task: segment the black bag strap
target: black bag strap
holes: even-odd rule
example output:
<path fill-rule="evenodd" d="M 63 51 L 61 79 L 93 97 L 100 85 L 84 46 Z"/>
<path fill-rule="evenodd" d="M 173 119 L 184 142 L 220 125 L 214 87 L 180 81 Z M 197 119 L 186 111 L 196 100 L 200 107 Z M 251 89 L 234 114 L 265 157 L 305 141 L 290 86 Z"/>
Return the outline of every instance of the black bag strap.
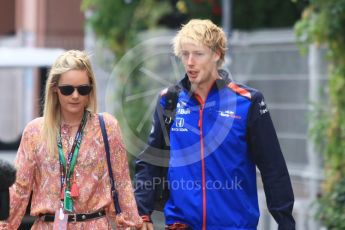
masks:
<path fill-rule="evenodd" d="M 115 181 L 113 177 L 113 172 L 110 159 L 110 152 L 108 138 L 104 121 L 103 116 L 100 112 L 98 115 L 98 116 L 101 129 L 106 153 L 106 157 L 108 169 L 109 177 L 110 177 L 111 191 L 115 209 L 116 213 L 117 214 L 121 213 L 121 208 L 120 208 L 117 194 L 115 186 Z"/>
<path fill-rule="evenodd" d="M 169 136 L 171 127 L 175 118 L 178 99 L 179 92 L 181 91 L 181 87 L 178 85 L 174 85 L 169 87 L 166 94 L 164 95 L 165 105 L 159 113 L 160 119 L 164 122 L 165 130 L 163 130 L 163 133 L 165 140 L 166 147 L 165 145 L 166 150 L 169 150 L 170 146 Z M 167 167 L 161 167 L 161 180 L 160 184 L 156 188 L 155 195 L 154 210 L 163 211 L 164 206 L 168 199 L 170 194 L 168 182 L 166 178 L 167 173 L 168 169 Z M 168 152 L 167 158 L 170 158 L 170 153 Z"/>
<path fill-rule="evenodd" d="M 165 128 L 164 132 L 163 132 L 166 139 L 165 141 L 167 146 L 170 146 L 169 137 L 170 129 L 172 125 L 175 118 L 178 99 L 178 95 L 181 89 L 179 85 L 173 85 L 168 88 L 167 92 L 164 97 L 165 101 L 165 105 L 163 109 L 162 116 L 164 122 Z"/>
<path fill-rule="evenodd" d="M 165 102 L 164 114 L 163 114 L 165 119 L 164 120 L 166 125 L 169 129 L 176 114 L 176 108 L 178 99 L 178 95 L 180 91 L 180 87 L 178 85 L 174 85 L 169 87 L 165 96 Z"/>

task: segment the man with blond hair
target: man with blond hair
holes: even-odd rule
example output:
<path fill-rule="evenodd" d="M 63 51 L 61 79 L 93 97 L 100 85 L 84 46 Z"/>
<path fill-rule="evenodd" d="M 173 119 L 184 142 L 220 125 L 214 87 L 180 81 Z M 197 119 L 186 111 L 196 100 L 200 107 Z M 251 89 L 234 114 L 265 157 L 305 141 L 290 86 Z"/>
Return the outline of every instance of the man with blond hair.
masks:
<path fill-rule="evenodd" d="M 164 206 L 164 213 L 166 220 L 166 229 L 179 229 L 256 230 L 259 219 L 256 173 L 256 166 L 260 170 L 269 211 L 277 222 L 280 230 L 287 229 L 295 230 L 295 223 L 292 213 L 294 197 L 290 179 L 284 158 L 280 148 L 276 133 L 262 94 L 257 90 L 233 82 L 226 71 L 220 69 L 227 49 L 227 41 L 223 30 L 208 20 L 194 20 L 190 21 L 180 29 L 174 39 L 173 46 L 175 55 L 181 59 L 186 72 L 184 78 L 175 86 L 161 92 L 153 118 L 153 126 L 146 149 L 140 154 L 136 164 L 136 187 L 135 194 L 140 214 L 145 222 L 141 229 L 154 229 L 150 216 L 153 210 L 157 193 L 156 181 L 166 174 L 169 195 Z M 167 171 L 162 168 L 164 159 L 168 161 Z"/>

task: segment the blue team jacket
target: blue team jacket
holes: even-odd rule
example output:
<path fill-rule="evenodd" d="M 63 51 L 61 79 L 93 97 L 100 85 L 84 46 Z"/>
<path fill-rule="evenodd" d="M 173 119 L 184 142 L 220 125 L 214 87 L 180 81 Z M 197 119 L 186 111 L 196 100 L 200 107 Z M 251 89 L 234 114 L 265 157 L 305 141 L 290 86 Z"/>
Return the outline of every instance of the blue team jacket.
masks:
<path fill-rule="evenodd" d="M 190 92 L 190 85 L 187 76 L 180 82 L 181 89 L 178 95 L 178 99 L 175 118 L 170 130 L 170 155 L 167 176 L 170 195 L 164 209 L 167 224 L 172 224 L 176 222 L 185 223 L 193 229 L 206 229 L 253 230 L 257 228 L 259 213 L 256 180 L 256 165 L 261 173 L 266 197 L 269 210 L 279 225 L 279 229 L 295 229 L 295 224 L 292 214 L 294 197 L 288 172 L 269 113 L 262 94 L 258 91 L 235 83 L 228 78 L 226 71 L 220 71 L 221 79 L 217 80 L 209 92 L 205 102 Z M 164 149 L 166 145 L 163 135 L 164 128 L 160 121 L 159 114 L 156 109 L 153 121 L 153 127 L 149 140 L 149 146 L 141 155 L 154 154 L 151 147 Z M 140 215 L 150 215 L 153 209 L 152 205 L 154 197 L 153 189 L 149 189 L 144 186 L 137 186 L 135 192 Z M 161 168 L 142 158 L 136 161 L 136 182 L 149 180 L 161 173 Z M 164 91 L 159 100 L 157 107 L 164 107 L 166 103 Z"/>

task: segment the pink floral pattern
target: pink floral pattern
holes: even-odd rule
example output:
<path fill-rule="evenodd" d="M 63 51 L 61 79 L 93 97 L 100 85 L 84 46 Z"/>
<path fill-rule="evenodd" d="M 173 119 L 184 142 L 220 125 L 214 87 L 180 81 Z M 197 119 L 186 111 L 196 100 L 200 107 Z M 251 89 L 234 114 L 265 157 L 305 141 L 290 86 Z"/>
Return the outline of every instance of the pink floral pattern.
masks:
<path fill-rule="evenodd" d="M 10 216 L 7 222 L 0 222 L 0 229 L 17 229 L 24 215 L 29 199 L 31 191 L 33 191 L 31 207 L 31 216 L 37 216 L 40 214 L 54 214 L 60 207 L 60 176 L 58 154 L 55 155 L 47 153 L 47 149 L 45 144 L 42 140 L 42 132 L 43 118 L 37 118 L 29 123 L 24 130 L 20 146 L 16 157 L 17 177 L 16 183 L 10 188 L 11 206 Z M 74 201 L 75 213 L 90 213 L 104 209 L 106 212 L 106 217 L 84 222 L 68 223 L 68 229 L 111 229 L 110 219 L 115 220 L 115 212 L 110 190 L 110 185 L 105 152 L 100 126 L 97 114 L 92 114 L 88 118 L 74 172 L 80 195 Z M 120 206 L 122 210 L 122 215 L 125 220 L 134 223 L 139 227 L 141 223 L 141 219 L 138 214 L 132 186 L 129 174 L 126 152 L 123 143 L 119 126 L 117 120 L 109 114 L 104 113 L 104 118 L 108 135 L 113 173 L 117 188 Z M 71 127 L 63 123 L 61 130 L 62 142 L 66 159 L 68 150 L 71 146 L 71 142 L 74 138 L 74 135 L 71 139 Z M 53 222 L 44 222 L 37 219 L 32 229 L 44 230 L 53 228 Z"/>

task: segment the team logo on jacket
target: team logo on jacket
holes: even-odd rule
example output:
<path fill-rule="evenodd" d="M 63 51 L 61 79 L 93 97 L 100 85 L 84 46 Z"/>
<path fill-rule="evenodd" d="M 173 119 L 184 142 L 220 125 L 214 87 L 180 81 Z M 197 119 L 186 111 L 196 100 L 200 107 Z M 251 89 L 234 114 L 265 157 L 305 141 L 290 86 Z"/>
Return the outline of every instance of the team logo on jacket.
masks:
<path fill-rule="evenodd" d="M 180 127 L 178 128 L 184 127 L 184 119 L 182 118 L 177 118 L 176 121 L 176 127 Z"/>
<path fill-rule="evenodd" d="M 187 103 L 183 101 L 179 101 L 181 102 L 178 102 L 176 107 L 179 108 L 188 106 L 187 105 Z"/>
<path fill-rule="evenodd" d="M 176 107 L 177 109 L 176 114 L 184 115 L 192 113 L 191 112 L 189 108 L 185 108 L 186 104 L 186 102 L 180 101 L 182 102 L 178 102 Z"/>
<path fill-rule="evenodd" d="M 225 110 L 227 111 L 218 111 L 220 116 L 225 117 L 237 119 L 241 119 L 241 116 L 236 115 L 233 111 L 229 110 Z"/>
<path fill-rule="evenodd" d="M 262 115 L 268 112 L 268 110 L 265 102 L 264 101 L 263 99 L 260 103 L 259 101 L 259 108 L 260 106 L 259 112 L 260 110 L 260 115 Z"/>
<path fill-rule="evenodd" d="M 181 118 L 177 117 L 175 122 L 175 126 L 177 127 L 172 127 L 171 130 L 174 131 L 184 132 L 188 131 L 188 129 L 184 127 L 185 123 L 184 118 Z"/>

